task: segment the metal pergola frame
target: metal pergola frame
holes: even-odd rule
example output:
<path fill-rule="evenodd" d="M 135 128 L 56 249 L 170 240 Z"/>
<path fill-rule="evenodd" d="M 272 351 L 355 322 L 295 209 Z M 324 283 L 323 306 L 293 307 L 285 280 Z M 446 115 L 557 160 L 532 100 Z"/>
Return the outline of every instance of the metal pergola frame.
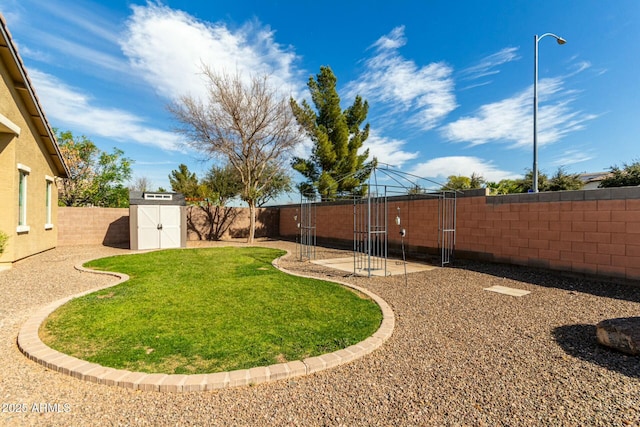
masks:
<path fill-rule="evenodd" d="M 316 219 L 317 201 L 315 197 L 306 197 L 302 195 L 301 198 L 299 217 L 297 212 L 295 219 L 297 222 L 297 226 L 300 231 L 299 258 L 300 260 L 309 259 L 307 260 L 315 259 L 316 255 L 317 238 L 316 235 Z"/>
<path fill-rule="evenodd" d="M 416 197 L 438 198 L 438 242 L 441 267 L 452 262 L 455 246 L 456 212 L 456 197 L 457 191 L 445 189 L 437 182 L 398 170 L 389 165 L 378 163 L 370 172 L 367 184 L 354 190 L 351 195 L 353 202 L 353 255 L 354 275 L 365 272 L 369 278 L 374 271 L 381 271 L 387 276 L 389 209 L 388 211 L 388 197 L 402 195 L 412 195 Z M 314 259 L 316 252 L 316 207 L 319 200 L 302 196 L 300 207 L 300 220 L 297 225 L 300 229 L 300 259 Z M 404 240 L 402 240 L 403 254 L 404 261 Z M 437 190 L 429 187 L 437 185 Z M 398 211 L 398 226 L 400 220 Z"/>

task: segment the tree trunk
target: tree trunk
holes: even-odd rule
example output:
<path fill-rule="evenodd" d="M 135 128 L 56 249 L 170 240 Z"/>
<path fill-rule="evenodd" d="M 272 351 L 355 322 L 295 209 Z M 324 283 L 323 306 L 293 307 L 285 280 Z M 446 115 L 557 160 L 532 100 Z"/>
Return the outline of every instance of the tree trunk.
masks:
<path fill-rule="evenodd" d="M 256 212 L 255 202 L 254 200 L 250 200 L 249 202 L 248 200 L 250 221 L 249 232 L 247 243 L 252 244 L 254 241 L 255 232 Z"/>

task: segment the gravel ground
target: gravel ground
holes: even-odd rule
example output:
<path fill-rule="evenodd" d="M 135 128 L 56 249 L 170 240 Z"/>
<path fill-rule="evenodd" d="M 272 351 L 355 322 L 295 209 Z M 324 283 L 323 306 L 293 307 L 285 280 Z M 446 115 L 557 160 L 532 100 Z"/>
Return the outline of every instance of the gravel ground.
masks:
<path fill-rule="evenodd" d="M 25 358 L 15 346 L 19 327 L 38 307 L 62 297 L 101 285 L 115 279 L 75 271 L 72 266 L 82 260 L 126 252 L 120 249 L 90 246 L 57 249 L 23 260 L 8 271 L 0 272 L 0 422 L 10 425 L 118 426 L 123 425 L 289 425 L 320 426 L 502 425 L 517 426 L 542 425 L 610 426 L 640 425 L 640 358 L 626 356 L 598 346 L 595 339 L 595 323 L 607 318 L 640 315 L 640 288 L 582 280 L 516 267 L 460 262 L 455 267 L 410 274 L 406 285 L 403 276 L 373 279 L 344 277 L 344 273 L 289 258 L 280 263 L 284 268 L 350 281 L 373 291 L 388 302 L 396 315 L 395 333 L 380 349 L 352 363 L 309 376 L 255 386 L 211 392 L 174 394 L 136 391 L 88 383 L 49 370 Z M 494 284 L 527 290 L 532 294 L 517 298 L 482 290 Z M 346 255 L 342 251 L 318 249 L 318 259 Z M 270 242 L 266 244 L 296 250 L 289 242 Z"/>

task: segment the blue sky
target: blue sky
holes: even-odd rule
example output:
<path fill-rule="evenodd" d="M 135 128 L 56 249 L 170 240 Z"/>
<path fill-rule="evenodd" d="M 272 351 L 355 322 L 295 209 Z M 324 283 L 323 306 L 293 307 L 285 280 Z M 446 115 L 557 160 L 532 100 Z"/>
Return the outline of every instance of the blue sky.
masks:
<path fill-rule="evenodd" d="M 336 75 L 344 109 L 358 93 L 369 101 L 371 134 L 365 145 L 378 160 L 415 175 L 443 182 L 450 175 L 479 174 L 492 181 L 521 177 L 532 164 L 532 110 L 534 35 L 552 32 L 568 40 L 561 47 L 549 36 L 539 42 L 539 169 L 550 176 L 560 165 L 570 172 L 596 172 L 640 158 L 640 4 L 637 0 L 501 1 L 317 1 L 166 1 L 162 2 L 120 1 L 0 0 L 1 9 L 49 120 L 54 127 L 86 135 L 106 152 L 117 146 L 134 160 L 134 177 L 147 177 L 157 186 L 169 187 L 167 175 L 182 162 L 201 177 L 213 162 L 182 144 L 166 105 L 184 94 L 201 95 L 204 85 L 198 70 L 204 62 L 215 70 L 240 73 L 244 76 L 269 73 L 281 92 L 300 100 L 308 96 L 306 81 L 324 65 L 330 66 Z M 296 155 L 308 155 L 311 145 L 305 144 Z M 294 194 L 280 202 L 299 201 Z"/>

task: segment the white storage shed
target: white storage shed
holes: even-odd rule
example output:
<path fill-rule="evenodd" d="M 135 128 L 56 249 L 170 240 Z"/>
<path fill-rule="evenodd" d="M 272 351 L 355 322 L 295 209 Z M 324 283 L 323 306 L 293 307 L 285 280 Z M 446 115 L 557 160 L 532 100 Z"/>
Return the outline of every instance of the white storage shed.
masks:
<path fill-rule="evenodd" d="M 130 249 L 135 250 L 160 249 L 186 247 L 187 234 L 186 215 L 186 202 L 184 196 L 179 193 L 167 193 L 130 191 Z"/>

